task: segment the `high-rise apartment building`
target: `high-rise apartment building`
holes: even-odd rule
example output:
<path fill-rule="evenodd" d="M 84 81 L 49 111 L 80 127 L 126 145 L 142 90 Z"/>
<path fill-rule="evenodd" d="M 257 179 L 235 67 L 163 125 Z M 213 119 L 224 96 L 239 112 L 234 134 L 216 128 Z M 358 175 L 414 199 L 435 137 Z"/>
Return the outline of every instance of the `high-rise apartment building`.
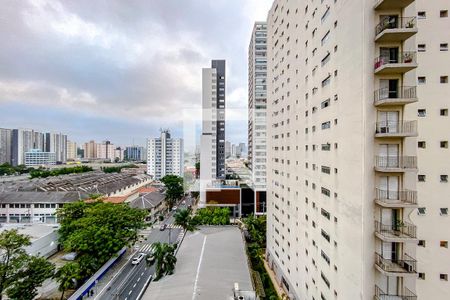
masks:
<path fill-rule="evenodd" d="M 275 0 L 269 13 L 268 18 L 267 183 L 268 208 L 267 257 L 280 282 L 292 299 L 450 299 L 447 266 L 450 260 L 447 250 L 450 231 L 434 229 L 449 227 L 445 197 L 448 192 L 447 175 L 449 171 L 446 143 L 450 134 L 443 129 L 448 122 L 446 96 L 449 92 L 448 81 L 450 62 L 448 51 L 448 1 L 404 0 L 293 1 Z"/>
<path fill-rule="evenodd" d="M 11 145 L 12 139 L 12 131 L 13 130 L 9 129 L 0 128 L 0 164 L 9 163 L 11 163 L 11 149 L 12 143 Z"/>
<path fill-rule="evenodd" d="M 225 60 L 212 60 L 210 68 L 203 68 L 202 73 L 202 131 L 200 144 L 201 148 L 200 159 L 200 193 L 201 203 L 205 203 L 205 189 L 211 182 L 219 179 L 225 179 L 225 123 L 226 83 Z"/>
<path fill-rule="evenodd" d="M 248 160 L 252 175 L 252 186 L 255 196 L 255 214 L 261 213 L 266 211 L 266 166 L 267 160 L 266 156 L 267 152 L 266 145 L 266 130 L 267 80 L 267 22 L 256 22 L 253 28 L 248 51 Z"/>
<path fill-rule="evenodd" d="M 84 158 L 89 159 L 93 159 L 97 158 L 97 143 L 93 140 L 83 144 L 84 156 Z"/>
<path fill-rule="evenodd" d="M 12 129 L 11 136 L 11 164 L 15 166 L 25 164 L 25 153 L 32 149 L 36 149 L 45 150 L 44 140 L 45 140 L 44 134 L 35 131 L 31 129 Z"/>
<path fill-rule="evenodd" d="M 46 133 L 45 136 L 45 152 L 48 152 L 55 153 L 56 157 L 56 161 L 60 163 L 66 163 L 67 159 L 67 135 L 65 135 L 61 133 Z M 43 148 L 37 147 L 33 148 L 36 149 L 41 149 Z"/>
<path fill-rule="evenodd" d="M 450 21 L 449 16 L 450 2 L 446 0 L 437 0 L 431 1 L 417 0 L 411 5 L 415 5 L 418 31 L 416 38 L 418 67 L 413 82 L 417 81 L 417 90 L 418 102 L 412 105 L 413 110 L 412 114 L 418 115 L 418 137 L 417 141 L 418 153 L 417 195 L 419 208 L 411 214 L 412 223 L 417 225 L 417 236 L 419 240 L 416 252 L 418 279 L 416 283 L 416 293 L 419 299 L 450 299 L 450 291 L 448 278 L 450 274 L 450 255 L 448 246 L 450 241 L 450 219 L 448 215 L 450 188 L 448 180 L 450 173 L 450 165 L 448 144 L 450 139 L 450 120 L 448 115 L 450 92 L 449 78 L 450 74 L 450 54 L 449 50 L 450 38 Z"/>
<path fill-rule="evenodd" d="M 146 157 L 145 148 L 141 146 L 127 146 L 125 150 L 125 159 L 132 161 L 142 161 L 146 159 Z"/>
<path fill-rule="evenodd" d="M 179 138 L 172 138 L 169 130 L 162 130 L 159 138 L 152 138 L 148 139 L 147 174 L 152 176 L 156 179 L 160 179 L 166 175 L 172 175 L 183 176 L 184 168 L 184 159 L 183 140 Z"/>
<path fill-rule="evenodd" d="M 115 149 L 116 149 L 115 145 L 110 142 L 111 141 L 105 140 L 107 141 L 104 141 L 100 144 L 96 144 L 96 158 L 105 160 L 114 161 L 115 157 Z"/>
<path fill-rule="evenodd" d="M 77 159 L 78 155 L 77 154 L 77 146 L 76 142 L 75 142 L 68 140 L 67 143 L 67 160 L 73 160 Z"/>

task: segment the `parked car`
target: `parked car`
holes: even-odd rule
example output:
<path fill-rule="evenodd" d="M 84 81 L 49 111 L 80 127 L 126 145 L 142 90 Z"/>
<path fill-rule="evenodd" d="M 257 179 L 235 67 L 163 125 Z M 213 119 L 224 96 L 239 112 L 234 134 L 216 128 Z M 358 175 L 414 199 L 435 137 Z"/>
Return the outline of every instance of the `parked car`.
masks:
<path fill-rule="evenodd" d="M 138 255 L 133 258 L 132 263 L 133 265 L 137 265 L 138 264 L 142 261 L 146 254 L 144 253 L 139 253 Z"/>
<path fill-rule="evenodd" d="M 177 209 L 177 206 L 175 206 L 171 209 L 174 211 L 178 210 Z"/>
<path fill-rule="evenodd" d="M 160 231 L 164 231 L 166 229 L 167 225 L 168 224 L 161 224 L 160 227 Z"/>

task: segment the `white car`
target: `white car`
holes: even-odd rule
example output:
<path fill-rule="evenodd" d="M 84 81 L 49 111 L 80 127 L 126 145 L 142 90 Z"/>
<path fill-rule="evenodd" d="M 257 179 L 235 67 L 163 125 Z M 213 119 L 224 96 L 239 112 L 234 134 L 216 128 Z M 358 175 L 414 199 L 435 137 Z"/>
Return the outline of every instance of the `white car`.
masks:
<path fill-rule="evenodd" d="M 144 253 L 139 253 L 138 255 L 133 258 L 132 263 L 133 265 L 137 265 L 138 264 L 142 261 L 146 254 Z"/>
<path fill-rule="evenodd" d="M 174 211 L 178 210 L 177 209 L 177 206 L 175 206 L 171 209 Z"/>

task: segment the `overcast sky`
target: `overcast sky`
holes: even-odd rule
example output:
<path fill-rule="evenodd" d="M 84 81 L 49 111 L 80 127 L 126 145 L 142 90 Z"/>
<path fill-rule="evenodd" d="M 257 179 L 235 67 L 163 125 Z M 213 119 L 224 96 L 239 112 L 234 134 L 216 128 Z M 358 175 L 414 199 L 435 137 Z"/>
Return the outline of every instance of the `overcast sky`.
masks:
<path fill-rule="evenodd" d="M 201 68 L 210 66 L 210 59 L 227 59 L 227 107 L 243 109 L 231 112 L 228 116 L 242 120 L 230 122 L 227 126 L 227 139 L 238 142 L 247 140 L 246 116 L 247 98 L 247 49 L 254 21 L 265 19 L 272 0 L 61 0 L 7 0 L 2 2 L 0 13 L 0 110 L 0 127 L 11 128 L 33 128 L 43 131 L 60 131 L 68 134 L 70 139 L 81 142 L 93 139 L 100 141 L 107 139 L 119 145 L 127 145 L 133 143 L 144 144 L 145 138 L 156 135 L 161 127 L 171 128 L 176 135 L 181 135 L 183 113 L 199 107 L 201 102 Z"/>

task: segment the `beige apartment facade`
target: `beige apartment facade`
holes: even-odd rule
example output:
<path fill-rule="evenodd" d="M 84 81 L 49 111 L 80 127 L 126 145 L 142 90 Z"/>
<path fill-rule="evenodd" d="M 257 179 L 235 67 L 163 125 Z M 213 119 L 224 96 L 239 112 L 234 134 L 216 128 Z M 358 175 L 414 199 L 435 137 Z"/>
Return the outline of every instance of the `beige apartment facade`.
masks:
<path fill-rule="evenodd" d="M 450 256 L 445 242 L 449 239 L 450 230 L 436 231 L 436 226 L 449 229 L 445 199 L 449 190 L 446 176 L 449 169 L 447 142 L 449 136 L 447 115 L 449 59 L 445 50 L 449 39 L 447 9 L 448 1 L 375 0 L 276 0 L 268 15 L 268 77 L 267 126 L 268 146 L 267 188 L 268 206 L 267 258 L 280 283 L 292 299 L 425 299 L 450 299 L 450 291 L 446 275 L 450 270 Z"/>

